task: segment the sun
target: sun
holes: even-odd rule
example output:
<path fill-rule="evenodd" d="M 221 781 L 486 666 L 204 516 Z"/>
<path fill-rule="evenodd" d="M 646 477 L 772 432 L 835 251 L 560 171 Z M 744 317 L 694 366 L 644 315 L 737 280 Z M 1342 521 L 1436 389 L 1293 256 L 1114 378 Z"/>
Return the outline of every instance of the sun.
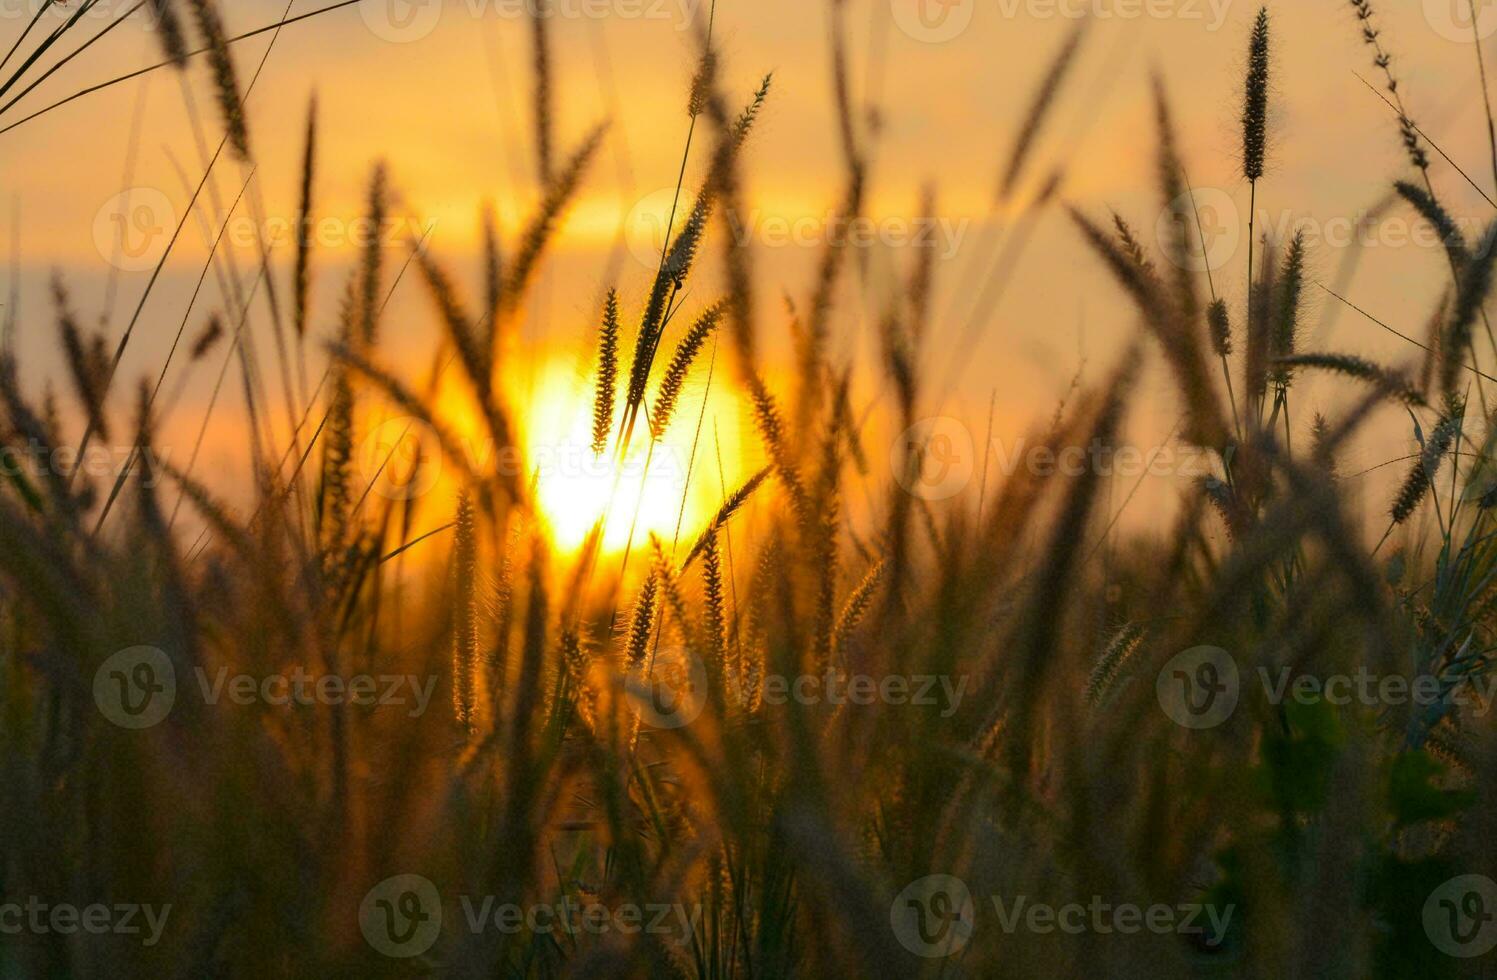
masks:
<path fill-rule="evenodd" d="M 548 524 L 556 546 L 569 550 L 580 548 L 599 521 L 603 522 L 602 547 L 605 552 L 618 552 L 630 545 L 631 533 L 635 547 L 645 544 L 653 533 L 669 544 L 676 538 L 678 525 L 687 534 L 705 517 L 698 502 L 701 495 L 688 493 L 688 471 L 693 467 L 691 434 L 669 433 L 659 443 L 652 443 L 642 417 L 628 451 L 620 457 L 612 444 L 600 455 L 592 450 L 591 392 L 565 371 L 552 368 L 538 378 L 534 397 L 528 402 L 527 458 L 535 471 L 537 507 Z"/>
<path fill-rule="evenodd" d="M 678 539 L 691 541 L 721 503 L 724 483 L 741 477 L 737 405 L 718 373 L 709 393 L 699 379 L 686 397 L 674 426 L 661 440 L 652 442 L 643 414 L 627 451 L 620 458 L 616 451 L 617 417 L 609 447 L 600 455 L 592 450 L 593 391 L 570 358 L 558 357 L 538 362 L 529 378 L 509 390 L 517 392 L 511 409 L 520 429 L 526 482 L 533 481 L 535 507 L 555 548 L 569 553 L 580 549 L 601 520 L 603 552 L 613 554 L 647 547 L 651 534 L 658 535 L 668 548 Z M 443 407 L 453 409 L 456 398 L 446 397 Z"/>
<path fill-rule="evenodd" d="M 547 523 L 557 547 L 570 550 L 581 546 L 598 522 L 603 520 L 602 546 L 605 551 L 621 551 L 628 545 L 632 530 L 635 543 L 644 544 L 652 533 L 670 542 L 679 521 L 684 522 L 682 497 L 686 489 L 686 472 L 674 445 L 655 445 L 653 453 L 637 431 L 632 449 L 618 460 L 611 447 L 598 456 L 592 452 L 590 428 L 585 417 L 559 438 L 531 437 L 528 456 L 535 468 L 537 506 Z M 685 511 L 692 511 L 690 495 L 686 495 Z"/>

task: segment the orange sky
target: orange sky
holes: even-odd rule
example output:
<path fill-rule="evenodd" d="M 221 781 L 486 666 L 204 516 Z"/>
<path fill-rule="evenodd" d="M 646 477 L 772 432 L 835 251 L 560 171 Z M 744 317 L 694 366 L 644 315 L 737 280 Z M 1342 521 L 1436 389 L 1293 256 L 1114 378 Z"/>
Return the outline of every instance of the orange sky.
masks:
<path fill-rule="evenodd" d="M 1147 72 L 1157 66 L 1169 84 L 1191 177 L 1226 225 L 1243 223 L 1248 191 L 1236 174 L 1237 108 L 1247 34 L 1258 5 L 1240 0 L 848 0 L 854 98 L 881 108 L 869 210 L 884 244 L 868 249 L 868 276 L 848 278 L 834 348 L 840 359 L 875 363 L 874 318 L 891 270 L 907 267 L 912 251 L 902 236 L 923 182 L 939 187 L 938 272 L 943 286 L 931 348 L 949 348 L 969 310 L 968 269 L 991 222 L 992 186 L 1036 78 L 1082 9 L 1094 20 L 1080 65 L 1039 148 L 1038 164 L 1071 160 L 1065 198 L 1094 214 L 1113 206 L 1147 232 L 1154 227 Z M 511 230 L 536 199 L 529 121 L 528 31 L 518 0 L 368 0 L 284 31 L 249 102 L 259 191 L 273 220 L 294 216 L 303 109 L 313 89 L 321 100 L 320 210 L 331 222 L 316 289 L 317 330 L 329 330 L 347 254 L 339 238 L 357 216 L 371 160 L 387 159 L 411 223 L 466 280 L 473 271 L 477 208 L 492 198 Z M 651 212 L 679 166 L 696 0 L 556 0 L 557 130 L 565 150 L 599 118 L 612 119 L 611 137 L 570 217 L 526 323 L 532 340 L 553 342 L 579 367 L 620 221 Z M 56 368 L 45 284 L 50 269 L 62 269 L 83 308 L 98 309 L 110 285 L 110 267 L 96 242 L 109 241 L 109 204 L 126 186 L 149 189 L 174 215 L 188 198 L 173 158 L 195 179 L 201 172 L 176 76 L 165 71 L 98 93 L 0 136 L 0 164 L 21 219 L 22 355 L 43 375 Z M 1258 202 L 1273 228 L 1304 218 L 1324 237 L 1312 250 L 1312 271 L 1328 284 L 1338 274 L 1347 222 L 1379 199 L 1406 168 L 1390 111 L 1356 78 L 1373 72 L 1349 4 L 1336 0 L 1274 2 L 1273 156 Z M 811 0 L 720 0 L 715 24 L 732 90 L 746 95 L 762 72 L 774 71 L 775 87 L 744 164 L 767 318 L 779 309 L 780 292 L 804 298 L 815 268 L 824 216 L 840 194 L 825 4 Z M 999 435 L 1018 436 L 1026 420 L 1049 413 L 1078 366 L 1098 378 L 1133 318 L 1057 210 L 1039 222 L 1030 250 L 957 385 L 929 412 L 981 420 L 995 391 Z M 1493 176 L 1468 30 L 1452 14 L 1465 0 L 1404 0 L 1377 6 L 1414 117 L 1489 194 Z M 1439 249 L 1408 242 L 1409 215 L 1396 209 L 1372 240 L 1348 289 L 1357 303 L 1417 335 L 1446 275 Z M 158 368 L 205 251 L 192 222 L 123 364 L 130 377 Z M 36 108 L 90 83 L 158 58 L 155 38 L 133 20 L 29 95 L 20 108 Z M 1349 312 L 1309 344 L 1403 362 L 1411 349 Z M 416 289 L 394 301 L 388 335 L 399 351 L 424 351 L 432 321 Z M 1433 177 L 1454 208 L 1481 224 L 1491 209 L 1441 160 Z M 225 7 L 231 32 L 261 26 L 284 9 L 280 0 L 235 0 Z M 636 227 L 623 254 L 621 290 L 637 297 L 649 273 Z M 1176 411 L 1170 395 L 1148 393 L 1138 416 L 1142 433 L 1167 433 Z M 117 273 L 116 332 L 137 300 L 149 273 L 131 269 Z M 1312 409 L 1337 404 L 1336 385 L 1306 380 L 1296 402 L 1306 426 Z M 1228 243 L 1215 284 L 1234 303 L 1242 296 L 1242 260 Z M 263 38 L 236 46 L 240 74 L 248 79 L 266 46 Z M 18 34 L 30 13 L 19 0 L 0 15 L 0 37 Z M 1408 437 L 1403 425 L 1392 444 L 1359 448 L 1365 466 L 1396 454 Z M 198 106 L 213 113 L 201 64 L 190 74 Z M 241 181 L 236 165 L 221 168 L 220 193 L 231 200 Z M 137 111 L 143 137 L 127 178 L 126 150 Z M 192 381 L 182 414 L 206 400 L 208 380 Z M 1497 4 L 1484 4 L 1479 33 L 1497 35 Z M 219 302 L 210 283 L 191 329 Z M 222 439 L 211 451 L 231 466 L 234 441 Z M 237 397 L 220 410 L 229 429 L 241 413 Z M 1325 294 L 1312 290 L 1310 323 L 1318 321 Z M 293 14 L 315 9 L 315 0 L 294 0 Z"/>

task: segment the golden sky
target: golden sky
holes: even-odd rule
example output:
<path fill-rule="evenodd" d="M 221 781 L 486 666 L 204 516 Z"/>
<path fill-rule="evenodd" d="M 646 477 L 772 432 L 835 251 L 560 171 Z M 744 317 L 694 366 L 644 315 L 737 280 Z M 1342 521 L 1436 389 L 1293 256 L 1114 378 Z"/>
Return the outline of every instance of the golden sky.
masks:
<path fill-rule="evenodd" d="M 969 313 L 985 232 L 1014 216 L 992 211 L 994 180 L 1038 77 L 1081 12 L 1092 22 L 1081 60 L 1039 145 L 1036 173 L 1068 159 L 1064 199 L 1099 216 L 1114 207 L 1148 235 L 1155 225 L 1148 73 L 1157 68 L 1168 84 L 1191 177 L 1213 227 L 1215 287 L 1235 304 L 1242 296 L 1247 185 L 1237 176 L 1238 106 L 1247 35 L 1258 5 L 1240 0 L 848 0 L 847 17 L 854 102 L 879 108 L 869 209 L 878 241 L 845 285 L 834 347 L 840 360 L 873 365 L 876 315 L 892 277 L 911 262 L 910 219 L 923 183 L 939 189 L 938 221 L 930 228 L 941 286 L 931 347 L 938 371 Z M 433 250 L 471 284 L 479 206 L 494 200 L 510 233 L 535 202 L 528 29 L 520 0 L 364 0 L 283 31 L 248 102 L 255 156 L 254 186 L 274 227 L 295 215 L 301 132 L 308 96 L 320 97 L 319 212 L 330 221 L 318 272 L 314 330 L 330 331 L 348 249 L 342 238 L 358 215 L 371 162 L 387 160 L 412 232 L 430 231 Z M 526 322 L 527 340 L 564 350 L 579 373 L 621 225 L 627 226 L 618 282 L 627 300 L 639 297 L 649 273 L 649 217 L 675 179 L 683 140 L 699 0 L 553 0 L 558 150 L 566 153 L 596 120 L 611 120 L 610 136 L 568 221 Z M 39 376 L 56 369 L 45 277 L 60 269 L 83 310 L 97 311 L 113 289 L 116 336 L 150 276 L 136 264 L 110 272 L 111 211 L 123 189 L 175 216 L 190 196 L 178 166 L 194 181 L 203 172 L 176 74 L 165 70 L 98 92 L 0 136 L 0 164 L 19 224 L 22 353 Z M 1392 113 L 1359 79 L 1375 75 L 1350 4 L 1339 0 L 1275 2 L 1271 171 L 1259 187 L 1258 210 L 1275 232 L 1309 221 L 1314 277 L 1332 285 L 1348 251 L 1350 224 L 1407 171 Z M 762 73 L 774 72 L 774 89 L 744 164 L 771 353 L 779 344 L 780 294 L 805 298 L 841 181 L 831 86 L 827 4 L 810 0 L 719 0 L 714 27 L 729 89 L 746 97 Z M 994 397 L 998 432 L 1018 436 L 1026 420 L 1048 414 L 1078 368 L 1098 378 L 1133 323 L 1127 307 L 1057 209 L 1039 220 L 1030 247 L 959 380 L 926 411 L 980 419 Z M 1497 196 L 1464 0 L 1383 0 L 1378 17 L 1413 116 L 1478 185 Z M 1440 250 L 1416 239 L 1407 209 L 1394 208 L 1370 234 L 1348 292 L 1359 305 L 1416 336 L 1447 277 Z M 190 221 L 123 365 L 132 377 L 158 368 L 206 252 L 197 223 Z M 24 98 L 10 119 L 160 55 L 139 14 Z M 1402 362 L 1415 352 L 1348 310 L 1305 343 Z M 387 335 L 398 352 L 427 350 L 433 322 L 417 289 L 394 300 Z M 1438 190 L 1478 228 L 1492 209 L 1438 157 L 1432 173 Z M 231 33 L 273 22 L 286 5 L 278 0 L 233 0 L 225 5 Z M 1176 410 L 1160 384 L 1143 402 L 1144 428 L 1168 432 Z M 1338 399 L 1333 383 L 1305 381 L 1301 422 Z M 9 39 L 25 27 L 33 0 L 15 0 L 0 11 L 0 34 Z M 241 78 L 248 80 L 266 49 L 267 35 L 235 46 Z M 204 67 L 187 75 L 195 103 L 218 135 Z M 236 163 L 220 164 L 217 192 L 231 201 L 246 176 Z M 1483 2 L 1477 28 L 1492 61 L 1497 3 Z M 219 304 L 210 281 L 190 330 Z M 203 404 L 209 384 L 192 380 L 183 408 Z M 1309 323 L 1320 323 L 1325 293 L 1311 290 Z M 220 424 L 243 426 L 235 399 Z M 293 15 L 318 8 L 315 0 L 293 0 Z M 108 0 L 98 8 L 115 17 L 128 5 Z M 232 440 L 213 448 L 232 464 Z M 90 16 L 86 36 L 108 23 Z"/>

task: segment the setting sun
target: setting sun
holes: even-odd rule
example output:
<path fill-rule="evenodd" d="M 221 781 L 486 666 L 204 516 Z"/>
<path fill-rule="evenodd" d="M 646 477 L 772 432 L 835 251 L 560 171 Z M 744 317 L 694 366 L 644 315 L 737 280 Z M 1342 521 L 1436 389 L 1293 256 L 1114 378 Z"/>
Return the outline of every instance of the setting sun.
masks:
<path fill-rule="evenodd" d="M 521 435 L 526 482 L 534 480 L 536 508 L 555 547 L 567 552 L 580 548 L 599 521 L 604 520 L 603 551 L 610 554 L 646 546 L 652 533 L 667 544 L 695 534 L 722 502 L 724 479 L 731 488 L 742 476 L 739 418 L 732 398 L 718 396 L 724 385 L 722 372 L 715 373 L 710 391 L 705 390 L 706 367 L 687 394 L 682 418 L 657 442 L 651 442 L 647 424 L 638 424 L 627 452 L 619 459 L 613 444 L 600 456 L 592 451 L 592 390 L 565 358 L 541 359 L 529 384 L 521 384 L 525 428 Z M 483 424 L 474 416 L 468 394 L 457 386 L 449 386 L 440 397 L 444 417 L 480 468 L 491 454 L 480 452 Z"/>
<path fill-rule="evenodd" d="M 530 404 L 532 427 L 526 436 L 527 458 L 535 469 L 537 508 L 549 525 L 555 544 L 568 551 L 581 546 L 599 519 L 604 520 L 603 547 L 609 552 L 627 547 L 632 525 L 636 543 L 644 543 L 653 532 L 668 541 L 673 537 L 680 517 L 691 452 L 690 438 L 670 437 L 652 449 L 641 426 L 623 459 L 616 459 L 611 448 L 599 456 L 590 447 L 589 391 L 553 365 L 538 379 L 534 399 Z M 685 518 L 695 522 L 698 518 L 688 494 Z"/>

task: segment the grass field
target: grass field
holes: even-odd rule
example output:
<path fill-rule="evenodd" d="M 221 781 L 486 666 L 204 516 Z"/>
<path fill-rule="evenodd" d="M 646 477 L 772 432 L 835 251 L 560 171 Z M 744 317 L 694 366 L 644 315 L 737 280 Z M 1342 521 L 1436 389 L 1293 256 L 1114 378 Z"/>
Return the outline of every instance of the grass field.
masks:
<path fill-rule="evenodd" d="M 1449 275 L 1423 334 L 1406 337 L 1409 369 L 1306 343 L 1314 255 L 1304 237 L 1248 226 L 1241 258 L 1213 268 L 1162 76 L 1141 90 L 1154 124 L 1134 145 L 1152 161 L 1157 212 L 1128 216 L 1075 205 L 1044 139 L 1093 24 L 1061 29 L 997 173 L 996 275 L 973 286 L 979 307 L 1001 295 L 1033 214 L 1068 220 L 1090 261 L 1076 287 L 1135 322 L 1130 339 L 1030 423 L 1020 464 L 1001 467 L 948 427 L 944 366 L 971 349 L 930 350 L 942 267 L 918 247 L 880 286 L 874 369 L 837 354 L 838 288 L 863 258 L 840 236 L 808 252 L 810 294 L 767 305 L 753 243 L 740 233 L 746 149 L 779 99 L 805 99 L 717 46 L 736 3 L 699 11 L 691 85 L 659 131 L 683 142 L 653 274 L 608 268 L 587 333 L 587 383 L 540 372 L 518 337 L 556 235 L 612 138 L 607 120 L 571 139 L 560 136 L 551 18 L 529 17 L 526 98 L 539 194 L 518 232 L 481 213 L 477 271 L 440 260 L 405 211 L 397 145 L 361 189 L 366 229 L 400 228 L 399 248 L 366 234 L 334 310 L 317 307 L 320 113 L 306 104 L 297 218 L 282 248 L 251 238 L 248 268 L 218 248 L 237 208 L 257 211 L 257 118 L 242 107 L 259 74 L 211 0 L 152 0 L 118 9 L 119 24 L 150 17 L 163 73 L 206 79 L 215 98 L 193 115 L 208 163 L 166 249 L 112 327 L 77 309 L 65 276 L 56 279 L 48 324 L 6 316 L 0 362 L 0 969 L 0 977 L 1160 977 L 1450 977 L 1491 975 L 1497 938 L 1497 790 L 1490 653 L 1497 648 L 1497 345 L 1489 319 L 1497 222 L 1450 211 L 1451 188 L 1485 197 L 1487 161 L 1448 161 L 1405 108 L 1400 61 L 1371 1 L 1345 4 L 1364 53 L 1406 161 L 1387 191 L 1436 238 Z M 1125 524 L 1127 422 L 1147 377 L 1165 377 L 1178 410 L 1179 505 Z M 176 340 L 143 378 L 120 370 L 172 248 L 194 214 L 218 235 L 196 273 L 222 296 L 169 317 Z M 1214 40 L 1242 69 L 1239 180 L 1257 198 L 1280 105 L 1274 11 L 1266 8 L 1249 35 Z M 80 0 L 37 16 L 0 67 L 0 128 L 50 111 L 7 105 L 114 23 Z M 830 13 L 840 217 L 852 226 L 870 201 L 872 117 L 856 99 L 843 23 L 861 5 L 833 0 Z M 247 489 L 158 440 L 193 377 L 241 413 Z M 1370 525 L 1342 461 L 1348 445 L 1388 417 L 1419 441 Z M 67 370 L 54 378 L 22 364 L 14 338 L 54 330 Z M 1295 398 L 1307 376 L 1336 378 L 1335 408 L 1315 413 Z M 425 296 L 421 330 L 387 311 L 406 292 Z M 392 352 L 390 334 L 432 338 L 422 357 Z M 237 165 L 236 198 L 219 199 L 208 176 Z M 964 367 L 1002 385 L 1001 364 Z"/>

